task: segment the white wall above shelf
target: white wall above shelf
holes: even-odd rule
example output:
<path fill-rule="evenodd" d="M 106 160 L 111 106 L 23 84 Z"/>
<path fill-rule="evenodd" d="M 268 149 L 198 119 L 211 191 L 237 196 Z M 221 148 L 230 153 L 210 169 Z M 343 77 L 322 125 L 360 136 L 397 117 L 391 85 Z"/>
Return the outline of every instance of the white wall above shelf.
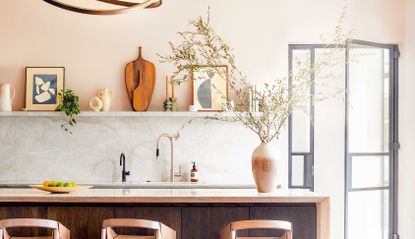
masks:
<path fill-rule="evenodd" d="M 211 117 L 219 115 L 223 117 L 231 117 L 235 115 L 231 112 L 225 112 L 221 113 L 215 112 L 168 112 L 155 111 L 141 112 L 125 111 L 107 112 L 103 112 L 83 111 L 78 117 L 202 117 L 211 116 Z M 0 112 L 0 117 L 61 117 L 65 116 L 63 112 L 55 112 L 33 111 L 15 111 L 11 112 Z"/>

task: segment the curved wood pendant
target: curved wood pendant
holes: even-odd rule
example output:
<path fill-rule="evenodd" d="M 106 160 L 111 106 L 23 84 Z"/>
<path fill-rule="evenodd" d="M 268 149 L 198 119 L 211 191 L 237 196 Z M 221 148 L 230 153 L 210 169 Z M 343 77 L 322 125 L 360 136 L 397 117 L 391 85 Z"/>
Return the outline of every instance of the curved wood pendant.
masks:
<path fill-rule="evenodd" d="M 155 8 L 161 6 L 163 0 L 145 0 L 144 2 L 140 3 L 129 2 L 118 0 L 96 0 L 96 1 L 110 4 L 118 6 L 122 6 L 122 8 L 112 9 L 92 9 L 74 6 L 63 2 L 59 0 L 42 0 L 54 6 L 70 11 L 84 14 L 97 15 L 113 15 L 120 14 L 129 10 L 136 9 L 142 9 Z"/>

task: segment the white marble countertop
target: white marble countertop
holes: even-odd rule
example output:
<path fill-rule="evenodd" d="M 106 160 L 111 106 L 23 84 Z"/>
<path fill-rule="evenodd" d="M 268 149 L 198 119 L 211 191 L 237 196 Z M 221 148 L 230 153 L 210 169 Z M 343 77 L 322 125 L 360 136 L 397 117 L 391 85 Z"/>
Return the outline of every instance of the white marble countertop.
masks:
<path fill-rule="evenodd" d="M 247 182 L 243 183 L 244 182 L 200 182 L 196 183 L 186 182 L 152 182 L 132 181 L 127 182 L 78 182 L 78 184 L 86 185 L 90 185 L 97 189 L 254 189 L 256 188 L 255 184 Z M 36 181 L 26 181 L 22 182 L 8 181 L 0 181 L 0 188 L 30 188 L 30 185 L 36 184 L 40 184 L 42 182 Z"/>
<path fill-rule="evenodd" d="M 23 189 L 10 188 L 6 189 L 0 189 L 0 202 L 7 203 L 23 202 L 34 203 L 320 203 L 329 199 L 329 197 L 305 190 L 278 190 L 273 193 L 259 193 L 254 189 L 92 189 L 80 191 L 68 194 L 52 194 L 34 189 Z"/>

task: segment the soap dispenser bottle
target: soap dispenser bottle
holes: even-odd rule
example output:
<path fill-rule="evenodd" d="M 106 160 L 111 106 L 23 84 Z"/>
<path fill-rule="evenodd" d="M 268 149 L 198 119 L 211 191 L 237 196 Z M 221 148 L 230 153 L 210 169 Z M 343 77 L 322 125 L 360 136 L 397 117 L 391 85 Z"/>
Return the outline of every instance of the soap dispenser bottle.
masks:
<path fill-rule="evenodd" d="M 190 174 L 191 182 L 195 183 L 198 182 L 198 171 L 196 167 L 196 163 L 194 162 L 192 162 L 193 166 L 191 171 Z"/>

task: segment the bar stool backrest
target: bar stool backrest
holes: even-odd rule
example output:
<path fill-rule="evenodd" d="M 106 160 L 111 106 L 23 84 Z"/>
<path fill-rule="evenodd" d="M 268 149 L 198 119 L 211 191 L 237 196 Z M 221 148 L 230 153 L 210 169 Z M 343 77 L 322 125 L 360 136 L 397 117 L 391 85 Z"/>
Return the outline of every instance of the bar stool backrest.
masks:
<path fill-rule="evenodd" d="M 227 225 L 221 232 L 221 239 L 292 239 L 292 227 L 291 223 L 286 221 L 272 220 L 245 220 L 233 222 Z M 283 230 L 284 234 L 280 237 L 237 237 L 237 230 L 245 230 L 247 229 L 270 229 Z"/>
<path fill-rule="evenodd" d="M 17 227 L 33 227 L 44 228 L 53 230 L 52 237 L 18 237 L 21 238 L 30 238 L 34 239 L 38 238 L 57 239 L 70 239 L 70 231 L 64 226 L 58 222 L 53 220 L 44 219 L 30 218 L 18 218 L 14 219 L 8 219 L 0 220 L 0 239 L 17 239 L 16 237 L 12 237 L 8 234 L 7 229 Z"/>
<path fill-rule="evenodd" d="M 150 229 L 154 230 L 154 236 L 128 236 L 129 239 L 161 239 L 176 239 L 176 232 L 162 223 L 155 221 L 140 219 L 118 218 L 110 219 L 104 220 L 103 224 L 102 229 L 101 239 L 121 239 L 124 237 L 116 233 L 113 228 L 120 228 L 124 227 L 135 228 L 141 228 Z"/>

